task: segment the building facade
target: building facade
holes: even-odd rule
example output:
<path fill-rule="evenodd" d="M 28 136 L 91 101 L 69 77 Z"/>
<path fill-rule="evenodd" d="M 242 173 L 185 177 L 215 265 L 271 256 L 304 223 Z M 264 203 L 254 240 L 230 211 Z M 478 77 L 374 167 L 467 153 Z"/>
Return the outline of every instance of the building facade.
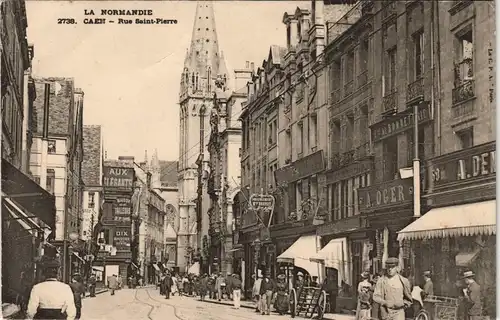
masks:
<path fill-rule="evenodd" d="M 326 72 L 328 73 L 328 80 L 325 84 L 329 111 L 328 142 L 328 160 L 325 178 L 326 191 L 325 204 L 325 224 L 319 226 L 316 232 L 320 239 L 322 249 L 315 258 L 326 267 L 326 273 L 334 272 L 339 284 L 356 285 L 367 261 L 367 250 L 369 243 L 364 221 L 360 215 L 357 189 L 371 185 L 374 166 L 370 135 L 369 121 L 372 99 L 371 80 L 369 76 L 373 61 L 371 57 L 369 36 L 371 32 L 371 15 L 362 15 L 360 6 L 343 6 L 337 13 L 343 15 L 328 25 L 327 32 L 328 36 L 325 51 Z M 356 300 L 354 292 L 350 298 L 346 293 L 337 302 L 339 307 L 347 307 Z"/>
<path fill-rule="evenodd" d="M 435 285 L 435 293 L 439 295 L 457 297 L 462 287 L 460 281 L 464 271 L 471 270 L 476 274 L 476 280 L 481 287 L 483 315 L 496 318 L 495 285 L 496 270 L 494 261 L 496 246 L 496 198 L 495 194 L 496 178 L 495 162 L 496 146 L 496 105 L 494 89 L 495 76 L 494 72 L 495 4 L 486 2 L 449 2 L 435 4 L 431 11 L 436 22 L 434 38 L 440 45 L 436 47 L 435 62 L 439 72 L 434 85 L 443 92 L 434 105 L 434 134 L 432 138 L 434 149 L 434 157 L 425 159 L 423 173 L 425 181 L 423 185 L 422 202 L 428 212 L 399 232 L 399 239 L 406 250 L 406 256 L 416 276 L 429 269 L 432 273 Z"/>
<path fill-rule="evenodd" d="M 36 127 L 33 105 L 36 95 L 31 72 L 31 62 L 34 54 L 33 46 L 29 46 L 26 37 L 26 13 L 24 1 L 5 1 L 0 4 L 0 32 L 1 80 L 2 140 L 1 188 L 2 194 L 2 303 L 7 304 L 18 304 L 29 299 L 23 284 L 40 282 L 41 269 L 38 264 L 43 255 L 49 253 L 47 240 L 52 240 L 55 228 L 55 198 L 34 181 L 30 171 L 29 161 L 31 152 L 32 134 Z M 55 255 L 53 249 L 50 254 Z"/>
<path fill-rule="evenodd" d="M 221 81 L 216 81 L 217 88 L 214 97 L 214 105 L 210 117 L 210 135 L 208 147 L 210 158 L 210 172 L 207 191 L 210 196 L 211 204 L 209 211 L 210 226 L 209 230 L 210 240 L 210 251 L 208 264 L 213 271 L 220 271 L 224 273 L 233 273 L 233 253 L 237 250 L 233 249 L 233 225 L 235 220 L 233 209 L 234 200 L 240 191 L 240 182 L 241 178 L 240 169 L 241 131 L 241 123 L 237 120 L 241 114 L 241 106 L 247 95 L 247 83 L 251 78 L 252 72 L 249 61 L 244 68 L 235 70 L 235 87 L 240 89 L 233 91 L 222 91 Z"/>
<path fill-rule="evenodd" d="M 216 77 L 220 76 L 223 80 L 227 80 L 228 73 L 225 64 L 223 55 L 219 50 L 213 5 L 210 1 L 199 1 L 197 5 L 190 48 L 187 52 L 181 79 L 179 99 L 180 109 L 180 159 L 178 168 L 179 208 L 179 219 L 177 259 L 179 267 L 186 270 L 193 261 L 193 256 L 201 247 L 202 239 L 208 235 L 209 223 L 208 219 L 209 199 L 206 188 L 208 176 L 208 169 L 209 155 L 207 149 L 208 139 L 210 135 L 209 116 L 212 108 Z"/>
<path fill-rule="evenodd" d="M 136 176 L 134 170 L 134 157 L 119 157 L 119 160 L 104 159 L 103 168 L 103 192 L 104 196 L 102 206 L 102 215 L 98 225 L 98 242 L 100 246 L 97 259 L 94 263 L 94 270 L 99 270 L 97 276 L 105 281 L 111 274 L 121 275 L 123 279 L 127 279 L 133 269 L 132 258 L 132 206 Z"/>
<path fill-rule="evenodd" d="M 83 207 L 82 218 L 81 239 L 85 241 L 88 253 L 85 258 L 88 268 L 86 274 L 90 271 L 90 267 L 92 262 L 95 258 L 97 247 L 97 240 L 95 228 L 101 216 L 101 207 L 103 196 L 102 178 L 103 174 L 103 158 L 102 129 L 100 125 L 84 125 L 83 130 L 83 160 L 82 164 L 83 194 Z"/>
<path fill-rule="evenodd" d="M 81 169 L 83 158 L 83 102 L 84 94 L 82 90 L 74 87 L 74 80 L 70 78 L 35 78 L 35 84 L 37 97 L 34 102 L 36 129 L 33 133 L 33 140 L 31 151 L 30 168 L 35 180 L 50 193 L 55 196 L 57 212 L 56 216 L 55 245 L 61 247 L 61 258 L 67 257 L 63 264 L 63 278 L 66 279 L 73 269 L 80 271 L 83 261 L 77 257 L 72 257 L 68 250 L 64 250 L 64 242 L 68 247 L 70 243 L 79 257 L 83 253 L 84 247 L 80 238 L 83 192 L 83 183 Z"/>

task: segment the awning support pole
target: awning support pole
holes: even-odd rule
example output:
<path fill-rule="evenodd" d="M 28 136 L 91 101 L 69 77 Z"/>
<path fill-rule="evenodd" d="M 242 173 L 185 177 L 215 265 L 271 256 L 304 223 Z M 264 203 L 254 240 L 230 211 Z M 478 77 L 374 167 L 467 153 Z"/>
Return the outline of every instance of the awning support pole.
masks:
<path fill-rule="evenodd" d="M 413 206 L 414 215 L 412 215 L 416 218 L 420 217 L 421 206 L 420 205 L 420 171 L 419 148 L 419 139 L 418 116 L 418 110 L 419 104 L 414 104 L 413 110 L 414 126 L 414 154 L 415 156 L 413 162 L 413 183 L 414 207 Z"/>

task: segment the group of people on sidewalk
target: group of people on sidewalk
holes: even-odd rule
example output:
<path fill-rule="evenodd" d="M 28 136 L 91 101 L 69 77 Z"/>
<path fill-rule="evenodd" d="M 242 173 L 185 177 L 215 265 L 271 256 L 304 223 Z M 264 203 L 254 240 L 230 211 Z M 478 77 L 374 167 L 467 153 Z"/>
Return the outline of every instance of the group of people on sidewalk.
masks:
<path fill-rule="evenodd" d="M 370 281 L 370 272 L 362 272 L 362 280 L 357 287 L 358 299 L 356 314 L 356 320 L 369 320 L 373 319 L 392 320 L 404 320 L 408 318 L 415 318 L 424 306 L 424 302 L 427 297 L 434 295 L 434 285 L 432 281 L 432 273 L 428 271 L 423 272 L 423 282 L 422 287 L 411 283 L 409 279 L 400 274 L 399 262 L 398 258 L 391 257 L 386 260 L 385 267 L 385 272 L 379 275 L 375 275 Z M 463 275 L 464 284 L 462 301 L 464 309 L 464 315 L 459 319 L 470 320 L 483 320 L 482 313 L 481 293 L 480 286 L 474 281 L 474 273 L 471 271 L 466 271 Z"/>

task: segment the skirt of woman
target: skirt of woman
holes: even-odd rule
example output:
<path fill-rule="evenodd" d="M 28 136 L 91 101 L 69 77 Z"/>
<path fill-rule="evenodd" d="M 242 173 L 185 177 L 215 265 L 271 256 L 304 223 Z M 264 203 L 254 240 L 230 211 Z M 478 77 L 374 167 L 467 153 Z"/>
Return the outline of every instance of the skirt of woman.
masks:
<path fill-rule="evenodd" d="M 288 311 L 289 303 L 288 294 L 286 293 L 278 292 L 276 298 L 274 305 L 275 310 L 279 313 L 285 313 Z"/>

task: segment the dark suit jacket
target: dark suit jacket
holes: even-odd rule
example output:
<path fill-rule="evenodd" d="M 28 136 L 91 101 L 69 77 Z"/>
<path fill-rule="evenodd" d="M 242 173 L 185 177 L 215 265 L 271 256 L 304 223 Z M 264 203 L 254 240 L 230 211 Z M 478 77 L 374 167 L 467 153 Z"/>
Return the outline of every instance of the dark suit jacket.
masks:
<path fill-rule="evenodd" d="M 267 282 L 266 279 L 263 279 L 261 283 L 260 292 L 259 294 L 261 295 L 265 293 L 269 290 L 274 291 L 275 291 L 275 286 L 274 282 L 270 279 L 269 278 Z"/>
<path fill-rule="evenodd" d="M 469 286 L 467 290 L 468 295 L 465 297 L 467 313 L 470 316 L 478 316 L 482 315 L 482 311 L 481 292 L 480 285 L 475 282 L 474 282 L 469 285 Z"/>

